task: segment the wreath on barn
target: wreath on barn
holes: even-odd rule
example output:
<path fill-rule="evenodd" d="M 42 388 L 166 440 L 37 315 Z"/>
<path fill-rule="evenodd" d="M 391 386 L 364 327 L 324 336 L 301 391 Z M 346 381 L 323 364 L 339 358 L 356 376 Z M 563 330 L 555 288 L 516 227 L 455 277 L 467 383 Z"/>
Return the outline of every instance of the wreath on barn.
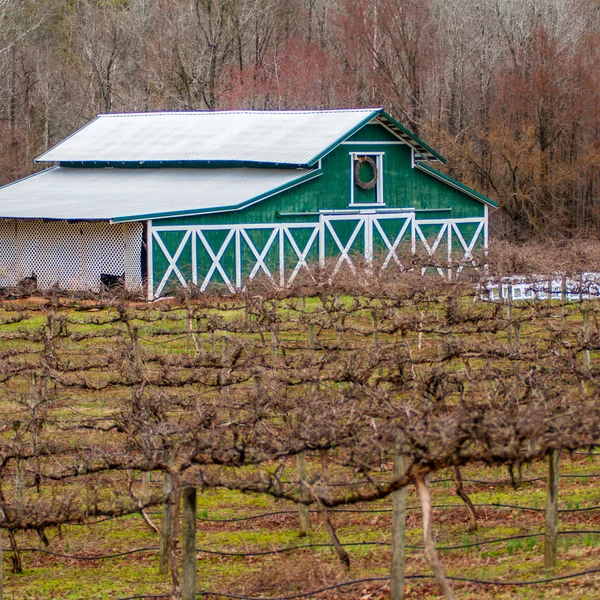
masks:
<path fill-rule="evenodd" d="M 376 163 L 370 156 L 361 156 L 356 158 L 354 172 L 355 183 L 363 190 L 369 190 L 374 188 L 377 182 L 378 175 Z M 360 176 L 361 166 L 366 163 L 372 168 L 373 176 L 370 181 L 363 181 Z"/>

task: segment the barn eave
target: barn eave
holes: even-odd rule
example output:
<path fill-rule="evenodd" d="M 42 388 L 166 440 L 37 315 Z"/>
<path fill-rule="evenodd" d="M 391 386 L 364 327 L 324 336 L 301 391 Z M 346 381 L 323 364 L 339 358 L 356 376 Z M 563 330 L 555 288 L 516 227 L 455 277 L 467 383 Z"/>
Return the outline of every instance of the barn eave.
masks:
<path fill-rule="evenodd" d="M 256 203 L 281 193 L 308 181 L 315 179 L 323 174 L 322 169 L 314 169 L 314 170 L 299 177 L 293 181 L 282 185 L 247 200 L 234 206 L 213 206 L 204 208 L 190 209 L 175 211 L 151 213 L 127 216 L 115 217 L 110 220 L 113 223 L 122 223 L 135 221 L 154 220 L 176 217 L 231 212 L 241 210 Z"/>

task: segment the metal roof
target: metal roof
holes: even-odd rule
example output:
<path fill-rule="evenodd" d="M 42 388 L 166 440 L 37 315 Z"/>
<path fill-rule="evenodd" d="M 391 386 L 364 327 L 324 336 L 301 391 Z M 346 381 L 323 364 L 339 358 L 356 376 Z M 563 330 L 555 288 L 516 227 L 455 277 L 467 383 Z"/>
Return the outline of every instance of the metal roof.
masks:
<path fill-rule="evenodd" d="M 306 111 L 202 111 L 133 114 L 105 114 L 98 117 L 37 159 L 41 162 L 84 163 L 167 163 L 212 162 L 242 164 L 294 166 L 311 167 L 340 143 L 365 125 L 373 121 L 380 122 L 414 149 L 421 158 L 445 161 L 442 157 L 380 108 Z"/>
<path fill-rule="evenodd" d="M 83 168 L 53 167 L 0 188 L 0 218 L 19 218 L 121 221 L 236 209 L 262 199 L 320 175 L 321 170 L 225 168 L 205 169 L 167 168 L 153 169 Z"/>
<path fill-rule="evenodd" d="M 203 161 L 282 164 L 299 166 L 312 165 L 323 150 L 335 145 L 378 114 L 380 109 L 358 110 L 296 111 L 212 111 L 101 115 L 84 127 L 37 159 L 39 161 L 74 162 L 80 161 L 117 162 Z"/>

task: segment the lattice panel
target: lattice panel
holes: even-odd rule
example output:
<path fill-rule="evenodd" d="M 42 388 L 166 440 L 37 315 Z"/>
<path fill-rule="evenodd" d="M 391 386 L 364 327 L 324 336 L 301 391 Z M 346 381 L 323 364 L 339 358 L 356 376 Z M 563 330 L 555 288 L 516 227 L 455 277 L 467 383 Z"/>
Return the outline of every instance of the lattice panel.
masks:
<path fill-rule="evenodd" d="M 141 287 L 141 247 L 143 228 L 142 223 L 131 223 L 114 225 L 103 222 L 69 223 L 65 221 L 15 220 L 0 221 L 0 285 L 8 286 L 15 285 L 21 280 L 35 275 L 39 288 L 48 289 L 57 283 L 62 289 L 100 291 L 100 274 L 124 276 L 127 289 L 137 289 Z"/>

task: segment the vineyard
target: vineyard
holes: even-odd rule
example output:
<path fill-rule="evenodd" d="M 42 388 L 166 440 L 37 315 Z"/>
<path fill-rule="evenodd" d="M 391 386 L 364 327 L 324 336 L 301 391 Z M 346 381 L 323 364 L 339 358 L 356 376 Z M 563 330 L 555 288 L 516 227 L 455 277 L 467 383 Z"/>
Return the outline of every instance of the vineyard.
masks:
<path fill-rule="evenodd" d="M 192 598 L 198 596 L 246 598 L 401 598 L 476 598 L 598 597 L 600 593 L 600 470 L 594 449 L 600 438 L 598 353 L 600 349 L 599 306 L 582 276 L 580 300 L 489 301 L 473 281 L 451 281 L 410 271 L 379 280 L 371 273 L 347 277 L 341 282 L 298 280 L 296 288 L 282 291 L 257 283 L 237 297 L 188 293 L 151 304 L 116 298 L 33 297 L 0 302 L 0 415 L 0 526 L 4 598 Z"/>

